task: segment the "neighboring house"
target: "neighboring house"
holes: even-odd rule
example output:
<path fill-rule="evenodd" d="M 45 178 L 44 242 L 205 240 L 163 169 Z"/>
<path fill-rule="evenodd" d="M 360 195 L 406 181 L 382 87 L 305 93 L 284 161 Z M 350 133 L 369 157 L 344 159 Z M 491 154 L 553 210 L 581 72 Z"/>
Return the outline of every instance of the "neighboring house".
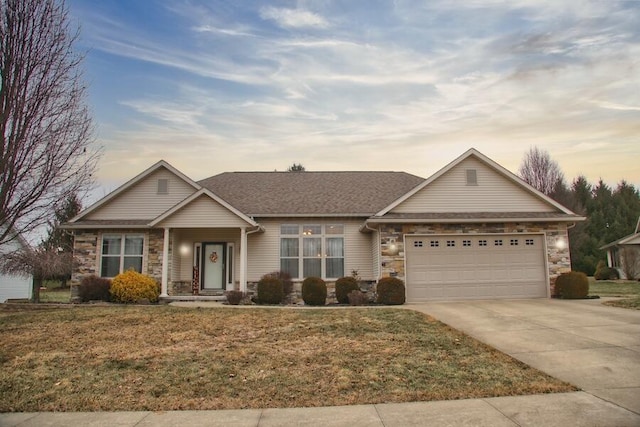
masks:
<path fill-rule="evenodd" d="M 32 291 L 33 279 L 32 275 L 13 275 L 0 273 L 0 303 L 4 303 L 9 299 L 30 299 L 32 295 Z M 2 248 L 2 252 L 6 254 L 21 250 L 29 247 L 29 244 L 18 234 L 16 238 L 11 241 Z"/>
<path fill-rule="evenodd" d="M 161 283 L 161 297 L 200 298 L 230 289 L 251 290 L 263 274 L 284 269 L 300 282 L 304 277 L 319 276 L 330 282 L 354 271 L 364 280 L 373 282 L 382 277 L 395 276 L 406 281 L 408 301 L 453 299 L 550 297 L 556 277 L 570 268 L 567 228 L 584 219 L 552 200 L 476 150 L 471 149 L 426 180 L 403 172 L 229 172 L 195 182 L 162 160 L 73 218 L 65 227 L 74 231 L 76 267 L 71 282 L 76 284 L 87 275 L 112 277 L 130 267 L 152 276 Z"/>
<path fill-rule="evenodd" d="M 617 270 L 621 279 L 640 279 L 640 219 L 639 217 L 635 232 L 629 235 L 610 243 L 600 248 L 607 251 L 607 260 L 608 266 Z"/>

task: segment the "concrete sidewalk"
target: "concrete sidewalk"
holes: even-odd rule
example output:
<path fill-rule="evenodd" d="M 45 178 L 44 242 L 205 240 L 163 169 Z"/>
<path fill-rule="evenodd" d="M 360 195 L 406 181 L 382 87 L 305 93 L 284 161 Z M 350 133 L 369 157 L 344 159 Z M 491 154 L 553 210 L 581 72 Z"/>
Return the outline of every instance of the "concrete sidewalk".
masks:
<path fill-rule="evenodd" d="M 439 303 L 411 304 L 401 307 L 426 313 L 544 372 L 582 388 L 582 392 L 448 401 L 309 408 L 203 411 L 64 413 L 16 413 L 0 414 L 0 426 L 118 426 L 127 427 L 188 425 L 193 426 L 367 426 L 471 425 L 480 426 L 640 426 L 640 311 L 603 307 L 600 300 L 570 301 L 539 299 L 533 300 L 445 302 Z M 210 302 L 207 306 L 222 306 Z"/>
<path fill-rule="evenodd" d="M 325 427 L 340 426 L 382 426 L 389 427 L 434 425 L 439 426 L 457 426 L 462 425 L 495 427 L 504 426 L 559 426 L 640 426 L 640 416 L 584 392 L 448 401 L 308 408 L 201 411 L 141 412 L 53 413 L 30 413 L 0 414 L 0 426 L 41 427 L 76 426 L 90 427 L 205 426 L 321 426 Z"/>

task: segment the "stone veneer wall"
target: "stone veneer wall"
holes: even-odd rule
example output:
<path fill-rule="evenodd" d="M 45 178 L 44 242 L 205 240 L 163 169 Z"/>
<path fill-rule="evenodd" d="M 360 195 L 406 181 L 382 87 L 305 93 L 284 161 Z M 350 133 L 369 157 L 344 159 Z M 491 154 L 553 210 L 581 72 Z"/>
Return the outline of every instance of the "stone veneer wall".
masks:
<path fill-rule="evenodd" d="M 164 235 L 163 229 L 143 230 L 128 229 L 130 230 L 110 230 L 104 233 L 98 230 L 76 230 L 74 233 L 74 267 L 70 283 L 72 298 L 77 295 L 77 287 L 84 277 L 95 275 L 99 275 L 98 244 L 100 234 L 143 234 L 145 237 L 145 242 L 143 264 L 143 273 L 149 275 L 160 283 L 162 276 L 162 266 Z M 169 262 L 171 262 L 171 243 L 170 248 Z M 169 265 L 169 271 L 171 271 L 171 265 Z"/>
<path fill-rule="evenodd" d="M 146 239 L 148 243 L 147 248 L 147 255 L 146 260 L 147 264 L 146 269 L 146 274 L 152 277 L 160 283 L 162 278 L 163 245 L 164 245 L 164 229 L 153 229 L 149 231 Z M 168 271 L 171 272 L 171 262 L 172 258 L 171 253 L 172 241 L 172 233 L 170 233 L 169 252 L 168 260 L 169 264 L 169 268 Z"/>
<path fill-rule="evenodd" d="M 74 266 L 70 283 L 71 287 L 79 285 L 83 278 L 93 275 L 98 275 L 97 248 L 98 235 L 97 231 L 90 230 L 90 231 L 78 230 L 74 232 L 74 250 L 73 254 L 74 260 Z"/>
<path fill-rule="evenodd" d="M 549 277 L 550 295 L 555 297 L 555 280 L 560 274 L 571 270 L 568 233 L 566 223 L 506 223 L 484 224 L 414 224 L 400 225 L 392 224 L 380 226 L 381 250 L 381 269 L 382 277 L 393 276 L 405 280 L 404 236 L 414 234 L 474 234 L 497 233 L 544 233 L 546 238 L 547 252 L 547 262 Z M 564 242 L 564 247 L 558 248 L 556 243 L 561 238 Z M 390 245 L 395 245 L 392 251 Z"/>

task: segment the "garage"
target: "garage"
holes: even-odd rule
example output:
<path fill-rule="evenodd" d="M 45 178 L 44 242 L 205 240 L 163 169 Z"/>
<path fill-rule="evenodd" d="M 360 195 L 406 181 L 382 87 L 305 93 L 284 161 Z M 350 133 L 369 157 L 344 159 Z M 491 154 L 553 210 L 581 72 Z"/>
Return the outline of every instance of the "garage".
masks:
<path fill-rule="evenodd" d="M 407 300 L 413 302 L 436 300 L 517 298 L 547 298 L 547 283 L 545 259 L 545 248 L 543 236 L 539 234 L 488 234 L 486 235 L 441 235 L 407 236 L 405 243 Z"/>

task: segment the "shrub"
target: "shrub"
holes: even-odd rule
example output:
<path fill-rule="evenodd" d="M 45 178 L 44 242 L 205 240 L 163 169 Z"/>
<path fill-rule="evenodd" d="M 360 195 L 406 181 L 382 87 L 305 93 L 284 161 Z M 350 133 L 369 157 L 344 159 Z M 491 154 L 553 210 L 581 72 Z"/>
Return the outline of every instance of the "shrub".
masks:
<path fill-rule="evenodd" d="M 261 278 L 257 285 L 257 302 L 260 304 L 281 304 L 284 298 L 283 281 L 279 278 L 270 274 L 267 274 Z"/>
<path fill-rule="evenodd" d="M 237 290 L 230 290 L 226 292 L 226 294 L 227 302 L 231 305 L 239 305 L 242 300 L 244 297 L 244 292 Z"/>
<path fill-rule="evenodd" d="M 353 306 L 359 306 L 366 305 L 367 301 L 367 297 L 366 296 L 362 291 L 358 290 L 352 290 L 348 295 L 349 304 Z"/>
<path fill-rule="evenodd" d="M 556 293 L 560 298 L 567 299 L 576 299 L 585 298 L 588 296 L 589 288 L 589 284 L 587 276 L 583 273 L 574 271 L 561 274 L 556 280 L 555 285 Z"/>
<path fill-rule="evenodd" d="M 325 281 L 320 278 L 316 277 L 308 277 L 303 281 L 302 286 L 302 297 L 305 304 L 313 306 L 321 306 L 326 304 L 327 292 L 327 287 Z"/>
<path fill-rule="evenodd" d="M 355 290 L 359 290 L 359 286 L 356 277 L 342 277 L 337 280 L 335 284 L 335 292 L 336 298 L 338 303 L 343 304 L 349 304 L 349 299 L 348 297 L 349 293 Z"/>
<path fill-rule="evenodd" d="M 108 279 L 102 278 L 92 275 L 87 277 L 83 278 L 78 288 L 78 295 L 83 303 L 84 302 L 99 300 L 108 302 L 112 299 L 110 293 L 111 281 Z"/>
<path fill-rule="evenodd" d="M 379 280 L 376 286 L 377 298 L 376 302 L 379 303 L 389 305 L 401 305 L 405 303 L 405 288 L 403 280 L 393 277 L 386 277 Z"/>
<path fill-rule="evenodd" d="M 160 292 L 158 284 L 152 277 L 142 274 L 131 269 L 118 275 L 113 279 L 110 291 L 113 300 L 117 302 L 128 303 L 134 303 L 140 300 L 146 299 L 150 302 L 157 302 Z"/>
<path fill-rule="evenodd" d="M 284 271 L 276 271 L 268 274 L 262 277 L 274 277 L 279 279 L 282 281 L 283 289 L 284 296 L 287 296 L 293 292 L 293 282 L 290 274 Z"/>
<path fill-rule="evenodd" d="M 594 274 L 594 280 L 614 280 L 619 279 L 619 275 L 617 270 L 613 268 L 608 267 L 602 259 L 598 264 L 596 270 Z"/>

